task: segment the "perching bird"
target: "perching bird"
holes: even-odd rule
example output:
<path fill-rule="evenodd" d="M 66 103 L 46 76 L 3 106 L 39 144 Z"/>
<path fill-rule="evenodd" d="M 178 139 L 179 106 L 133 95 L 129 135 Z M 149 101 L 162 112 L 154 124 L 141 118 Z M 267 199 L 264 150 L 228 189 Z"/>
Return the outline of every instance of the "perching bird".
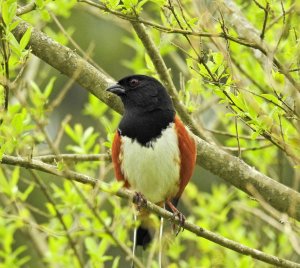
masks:
<path fill-rule="evenodd" d="M 151 77 L 143 75 L 132 75 L 119 80 L 117 84 L 111 86 L 106 90 L 119 96 L 123 102 L 125 110 L 112 144 L 112 158 L 116 179 L 124 182 L 125 187 L 133 190 L 148 200 L 161 206 L 165 204 L 184 222 L 184 217 L 176 208 L 179 199 L 191 177 L 194 169 L 196 158 L 196 144 L 189 132 L 175 112 L 171 99 L 163 85 L 157 80 Z M 141 245 L 145 248 L 150 242 L 152 238 L 149 230 L 143 224 L 138 227 L 136 241 L 137 245 Z"/>

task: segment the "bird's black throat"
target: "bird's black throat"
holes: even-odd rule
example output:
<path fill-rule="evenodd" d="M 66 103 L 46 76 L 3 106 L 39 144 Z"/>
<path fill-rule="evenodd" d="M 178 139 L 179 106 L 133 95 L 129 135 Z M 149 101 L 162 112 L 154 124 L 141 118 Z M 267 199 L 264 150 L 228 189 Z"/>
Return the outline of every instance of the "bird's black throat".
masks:
<path fill-rule="evenodd" d="M 167 128 L 170 124 L 170 123 L 174 122 L 175 112 L 173 109 L 167 109 L 165 110 L 156 110 L 151 112 L 139 113 L 135 111 L 125 111 L 124 115 L 119 125 L 119 131 L 122 136 L 125 136 L 137 141 L 142 145 L 147 147 L 151 145 L 151 142 L 155 140 L 161 136 L 163 130 Z"/>

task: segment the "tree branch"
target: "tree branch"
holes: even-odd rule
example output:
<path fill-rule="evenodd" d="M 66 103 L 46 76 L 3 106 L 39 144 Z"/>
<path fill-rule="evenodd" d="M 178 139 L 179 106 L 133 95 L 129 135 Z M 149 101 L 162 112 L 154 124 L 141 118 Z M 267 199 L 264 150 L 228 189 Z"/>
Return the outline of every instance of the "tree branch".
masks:
<path fill-rule="evenodd" d="M 18 7 L 17 11 L 17 15 L 20 16 L 24 14 L 28 13 L 36 9 L 36 5 L 34 1 L 26 5 Z"/>
<path fill-rule="evenodd" d="M 249 189 L 249 185 L 252 185 L 263 199 L 276 209 L 287 214 L 295 219 L 300 220 L 300 193 L 299 193 L 261 173 L 251 167 L 241 160 L 223 151 L 216 146 L 208 143 L 197 137 L 197 164 L 219 176 L 236 187 L 249 194 L 254 195 Z M 106 93 L 105 89 L 112 80 L 103 74 L 81 58 L 75 52 L 68 48 L 59 44 L 40 31 L 33 29 L 29 45 L 34 54 L 55 68 L 62 73 L 70 77 L 74 76 L 78 67 L 82 70 L 76 79 L 78 83 L 108 105 L 113 109 L 119 112 L 123 111 L 122 106 L 119 99 L 111 94 Z M 28 27 L 33 27 L 22 20 L 13 33 L 19 41 Z"/>
<path fill-rule="evenodd" d="M 43 162 L 32 159 L 29 160 L 19 157 L 8 156 L 4 155 L 0 163 L 4 164 L 18 166 L 28 169 L 38 170 L 44 172 L 58 176 L 62 178 L 66 178 L 72 181 L 76 181 L 82 183 L 96 186 L 101 190 L 131 201 L 134 199 L 135 194 L 127 189 L 122 188 L 116 191 L 112 191 L 110 185 L 104 182 L 83 174 L 68 170 L 60 171 L 55 166 L 43 163 Z M 250 248 L 234 241 L 226 238 L 186 221 L 184 224 L 183 228 L 201 237 L 244 255 L 248 255 L 256 259 L 264 262 L 282 267 L 296 267 L 300 268 L 300 264 L 295 263 L 291 261 L 283 259 L 270 255 L 258 250 Z M 179 219 L 175 218 L 172 213 L 148 201 L 145 203 L 145 208 L 154 213 L 177 224 L 180 223 Z"/>
<path fill-rule="evenodd" d="M 56 161 L 60 161 L 60 160 L 76 162 L 91 161 L 99 161 L 103 159 L 103 160 L 107 161 L 111 159 L 110 155 L 108 154 L 103 154 L 105 153 L 101 154 L 67 154 L 51 155 L 33 156 L 33 159 L 41 161 L 47 163 L 52 163 Z"/>

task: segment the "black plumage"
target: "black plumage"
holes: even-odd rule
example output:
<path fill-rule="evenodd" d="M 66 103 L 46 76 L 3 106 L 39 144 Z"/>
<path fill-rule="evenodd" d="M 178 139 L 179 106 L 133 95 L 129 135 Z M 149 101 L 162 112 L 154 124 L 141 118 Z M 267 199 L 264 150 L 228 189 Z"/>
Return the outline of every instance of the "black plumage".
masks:
<path fill-rule="evenodd" d="M 115 85 L 109 88 L 108 91 L 117 94 L 121 98 L 125 108 L 125 111 L 122 119 L 119 125 L 119 133 L 124 136 L 137 140 L 141 144 L 145 146 L 150 146 L 152 141 L 153 141 L 159 137 L 164 129 L 172 122 L 174 122 L 175 112 L 171 99 L 162 84 L 154 78 L 142 75 L 135 75 L 133 76 L 129 76 L 122 79 Z"/>

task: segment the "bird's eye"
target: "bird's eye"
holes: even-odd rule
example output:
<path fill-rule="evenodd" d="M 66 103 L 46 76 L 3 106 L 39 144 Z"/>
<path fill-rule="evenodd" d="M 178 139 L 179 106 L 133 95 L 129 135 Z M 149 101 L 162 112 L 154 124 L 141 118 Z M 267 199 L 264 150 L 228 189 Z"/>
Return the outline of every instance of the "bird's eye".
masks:
<path fill-rule="evenodd" d="M 129 82 L 129 86 L 133 88 L 139 85 L 140 81 L 137 79 L 131 79 Z"/>

